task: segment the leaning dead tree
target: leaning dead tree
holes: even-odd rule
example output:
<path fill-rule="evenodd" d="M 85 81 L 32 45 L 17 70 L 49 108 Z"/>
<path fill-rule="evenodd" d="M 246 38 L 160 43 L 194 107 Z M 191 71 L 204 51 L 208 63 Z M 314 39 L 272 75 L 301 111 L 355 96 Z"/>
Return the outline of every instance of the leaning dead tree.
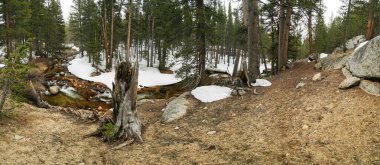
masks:
<path fill-rule="evenodd" d="M 137 116 L 136 103 L 137 97 L 138 83 L 138 79 L 139 65 L 137 59 L 133 67 L 130 62 L 122 62 L 117 66 L 116 71 L 115 81 L 113 84 L 113 90 L 112 94 L 114 111 L 113 109 L 113 116 L 114 126 L 117 132 L 116 137 L 121 138 L 137 140 L 139 142 L 143 142 L 141 135 L 141 130 L 142 126 L 140 121 Z"/>

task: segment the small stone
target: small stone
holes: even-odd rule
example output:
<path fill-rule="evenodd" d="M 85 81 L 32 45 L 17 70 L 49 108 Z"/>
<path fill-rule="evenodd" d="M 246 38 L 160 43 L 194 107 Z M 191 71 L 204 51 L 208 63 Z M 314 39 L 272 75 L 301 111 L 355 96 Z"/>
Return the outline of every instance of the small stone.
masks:
<path fill-rule="evenodd" d="M 320 73 L 318 73 L 314 75 L 312 79 L 314 81 L 318 81 L 322 80 L 322 74 Z"/>
<path fill-rule="evenodd" d="M 60 86 L 52 86 L 48 88 L 50 89 L 49 90 L 50 94 L 54 95 L 58 94 L 60 90 L 59 87 Z"/>
<path fill-rule="evenodd" d="M 302 128 L 304 130 L 306 130 L 310 127 L 307 125 L 303 125 Z"/>
<path fill-rule="evenodd" d="M 60 72 L 60 76 L 65 76 L 65 73 L 64 72 Z"/>
<path fill-rule="evenodd" d="M 211 135 L 218 133 L 215 131 L 211 131 L 206 134 Z"/>
<path fill-rule="evenodd" d="M 103 109 L 102 106 L 100 106 L 97 108 L 99 111 Z"/>
<path fill-rule="evenodd" d="M 178 130 L 179 130 L 179 127 L 178 126 L 173 129 Z"/>
<path fill-rule="evenodd" d="M 303 88 L 306 84 L 303 82 L 301 82 L 297 84 L 296 89 Z"/>
<path fill-rule="evenodd" d="M 348 78 L 341 82 L 341 83 L 338 88 L 341 89 L 346 89 L 359 85 L 361 79 L 356 77 L 352 77 Z"/>
<path fill-rule="evenodd" d="M 24 137 L 19 135 L 16 135 L 14 136 L 15 140 L 20 140 L 24 139 Z"/>
<path fill-rule="evenodd" d="M 235 117 L 237 115 L 234 113 L 230 116 Z"/>
<path fill-rule="evenodd" d="M 307 107 L 306 110 L 308 112 L 314 109 L 311 107 Z"/>
<path fill-rule="evenodd" d="M 207 106 L 202 109 L 206 110 L 208 109 L 208 108 Z"/>

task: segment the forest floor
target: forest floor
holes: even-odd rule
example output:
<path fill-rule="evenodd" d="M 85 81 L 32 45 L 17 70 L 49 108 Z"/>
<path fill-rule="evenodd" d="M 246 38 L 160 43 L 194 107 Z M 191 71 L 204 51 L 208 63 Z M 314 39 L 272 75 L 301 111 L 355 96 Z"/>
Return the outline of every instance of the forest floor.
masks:
<path fill-rule="evenodd" d="M 234 97 L 208 104 L 202 103 L 189 96 L 191 102 L 190 109 L 185 117 L 173 123 L 167 124 L 160 124 L 161 111 L 167 101 L 163 100 L 152 103 L 148 102 L 138 107 L 140 118 L 145 126 L 144 144 L 134 144 L 115 151 L 107 151 L 115 145 L 106 143 L 95 137 L 85 138 L 87 134 L 94 132 L 98 126 L 96 122 L 84 122 L 71 115 L 51 110 L 40 109 L 26 104 L 11 113 L 0 118 L 0 164 L 380 164 L 380 97 L 368 95 L 357 87 L 347 90 L 339 90 L 337 87 L 344 78 L 340 70 L 322 72 L 323 80 L 314 83 L 311 79 L 318 71 L 314 69 L 312 63 L 297 63 L 294 68 L 286 71 L 280 75 L 268 79 L 274 84 L 270 87 L 257 89 L 263 95 L 255 95 L 251 92 L 241 97 Z M 307 82 L 305 87 L 298 89 L 294 88 L 301 81 Z"/>

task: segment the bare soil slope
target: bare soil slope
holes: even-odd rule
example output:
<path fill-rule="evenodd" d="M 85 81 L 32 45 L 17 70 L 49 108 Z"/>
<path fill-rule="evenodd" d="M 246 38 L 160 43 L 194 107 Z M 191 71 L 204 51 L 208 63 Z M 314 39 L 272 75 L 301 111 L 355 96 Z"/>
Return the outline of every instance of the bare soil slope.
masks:
<path fill-rule="evenodd" d="M 380 97 L 368 95 L 358 88 L 343 91 L 336 88 L 344 78 L 340 71 L 326 71 L 322 73 L 324 80 L 317 82 L 310 81 L 312 77 L 317 71 L 313 69 L 313 64 L 297 63 L 294 68 L 269 79 L 273 83 L 273 87 L 257 89 L 263 95 L 256 95 L 249 93 L 242 97 L 234 97 L 208 104 L 201 103 L 190 97 L 191 109 L 184 118 L 173 123 L 164 125 L 160 123 L 161 110 L 165 105 L 165 101 L 149 102 L 139 107 L 139 115 L 145 125 L 144 144 L 135 144 L 116 151 L 106 151 L 113 146 L 94 137 L 84 138 L 86 134 L 93 132 L 97 127 L 97 123 L 86 123 L 66 114 L 49 110 L 40 109 L 27 105 L 14 111 L 18 114 L 0 118 L 0 164 L 146 164 L 380 164 Z M 294 87 L 301 81 L 306 82 L 306 87 L 299 89 Z"/>

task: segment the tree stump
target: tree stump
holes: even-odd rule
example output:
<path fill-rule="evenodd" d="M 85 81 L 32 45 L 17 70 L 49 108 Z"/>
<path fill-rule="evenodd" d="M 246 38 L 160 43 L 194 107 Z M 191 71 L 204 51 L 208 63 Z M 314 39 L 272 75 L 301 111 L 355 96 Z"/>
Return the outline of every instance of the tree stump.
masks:
<path fill-rule="evenodd" d="M 142 126 L 140 121 L 137 115 L 136 105 L 138 86 L 138 77 L 139 67 L 137 59 L 133 67 L 130 62 L 122 62 L 117 66 L 116 71 L 115 81 L 113 84 L 112 99 L 113 97 L 113 121 L 115 122 L 114 126 L 117 132 L 116 134 L 117 138 L 130 139 L 136 140 L 139 142 L 143 142 L 141 135 Z"/>

